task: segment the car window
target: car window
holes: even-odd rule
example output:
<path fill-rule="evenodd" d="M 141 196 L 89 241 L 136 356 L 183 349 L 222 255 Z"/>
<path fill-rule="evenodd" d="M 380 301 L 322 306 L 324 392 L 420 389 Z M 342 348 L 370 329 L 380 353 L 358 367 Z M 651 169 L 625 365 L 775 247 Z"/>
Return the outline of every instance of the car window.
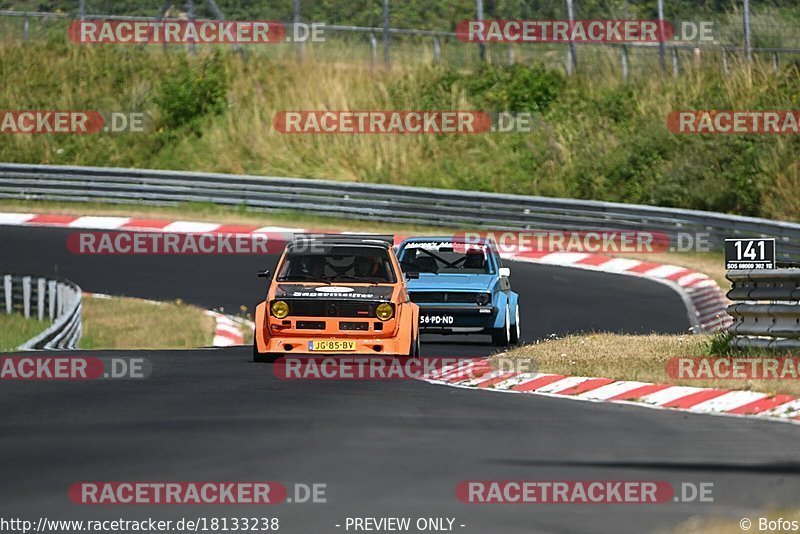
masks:
<path fill-rule="evenodd" d="M 277 278 L 278 282 L 324 282 L 328 283 L 347 282 L 396 283 L 396 277 L 387 251 L 378 249 L 365 249 L 353 247 L 327 247 L 312 253 L 307 251 L 300 253 L 288 252 Z"/>
<path fill-rule="evenodd" d="M 490 259 L 486 247 L 470 246 L 465 251 L 463 246 L 438 246 L 422 247 L 412 243 L 404 249 L 402 257 L 402 268 L 406 272 L 435 273 L 487 274 L 492 272 Z"/>

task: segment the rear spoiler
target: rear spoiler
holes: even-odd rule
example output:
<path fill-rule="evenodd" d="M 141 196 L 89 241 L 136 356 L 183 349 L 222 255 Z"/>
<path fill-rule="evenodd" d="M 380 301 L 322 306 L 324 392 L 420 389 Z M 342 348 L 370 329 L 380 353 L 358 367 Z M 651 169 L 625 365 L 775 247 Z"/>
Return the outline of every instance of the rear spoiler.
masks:
<path fill-rule="evenodd" d="M 365 245 L 380 246 L 387 248 L 393 247 L 394 241 L 394 236 L 383 234 L 337 234 L 309 233 L 307 234 L 295 234 L 292 240 L 291 246 L 307 246 L 311 243 L 322 245 L 357 245 L 361 244 Z"/>

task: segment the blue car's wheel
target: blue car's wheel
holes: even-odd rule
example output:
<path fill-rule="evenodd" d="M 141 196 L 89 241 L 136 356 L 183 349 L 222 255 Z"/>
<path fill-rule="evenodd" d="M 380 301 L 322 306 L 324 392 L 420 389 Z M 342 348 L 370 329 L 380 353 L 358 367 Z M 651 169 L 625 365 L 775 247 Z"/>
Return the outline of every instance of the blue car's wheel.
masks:
<path fill-rule="evenodd" d="M 520 324 L 519 307 L 516 303 L 513 316 L 513 323 L 510 329 L 510 342 L 515 345 L 520 342 L 521 328 Z"/>
<path fill-rule="evenodd" d="M 505 306 L 505 314 L 504 323 L 499 328 L 495 328 L 492 333 L 492 343 L 497 346 L 508 347 L 511 342 L 511 321 L 508 306 Z"/>

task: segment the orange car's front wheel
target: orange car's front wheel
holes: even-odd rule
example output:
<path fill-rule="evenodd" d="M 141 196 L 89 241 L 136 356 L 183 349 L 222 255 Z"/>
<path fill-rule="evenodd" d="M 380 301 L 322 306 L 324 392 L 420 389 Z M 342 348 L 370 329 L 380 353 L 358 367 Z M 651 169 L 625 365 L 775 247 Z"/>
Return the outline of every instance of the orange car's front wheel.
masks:
<path fill-rule="evenodd" d="M 421 354 L 421 344 L 420 340 L 419 333 L 418 330 L 412 341 L 412 344 L 410 352 L 410 357 L 415 358 L 419 358 Z"/>
<path fill-rule="evenodd" d="M 257 342 L 254 339 L 253 346 L 253 361 L 257 363 L 272 363 L 276 361 L 282 354 L 274 353 L 263 353 L 258 350 Z"/>

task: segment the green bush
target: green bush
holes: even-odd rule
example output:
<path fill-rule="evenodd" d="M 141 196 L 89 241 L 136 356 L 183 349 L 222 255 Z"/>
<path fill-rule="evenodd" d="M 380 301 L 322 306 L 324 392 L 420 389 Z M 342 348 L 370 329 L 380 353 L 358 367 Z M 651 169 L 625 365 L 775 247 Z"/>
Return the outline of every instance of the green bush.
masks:
<path fill-rule="evenodd" d="M 422 83 L 415 89 L 427 109 L 441 108 L 446 109 L 452 107 L 452 98 L 454 94 L 463 91 L 475 108 L 485 111 L 543 112 L 557 99 L 565 84 L 564 75 L 557 71 L 547 69 L 541 64 L 530 67 L 522 65 L 504 66 L 482 64 L 472 71 L 466 71 L 449 68 L 443 69 L 433 69 L 421 80 L 404 79 L 395 89 L 394 93 L 407 91 L 416 83 Z"/>
<path fill-rule="evenodd" d="M 208 115 L 215 115 L 223 113 L 227 106 L 228 82 L 220 52 L 195 62 L 185 55 L 180 55 L 168 76 L 164 76 L 159 82 L 154 100 L 160 114 L 161 126 L 168 129 L 176 129 L 182 126 L 195 124 L 198 119 Z"/>

